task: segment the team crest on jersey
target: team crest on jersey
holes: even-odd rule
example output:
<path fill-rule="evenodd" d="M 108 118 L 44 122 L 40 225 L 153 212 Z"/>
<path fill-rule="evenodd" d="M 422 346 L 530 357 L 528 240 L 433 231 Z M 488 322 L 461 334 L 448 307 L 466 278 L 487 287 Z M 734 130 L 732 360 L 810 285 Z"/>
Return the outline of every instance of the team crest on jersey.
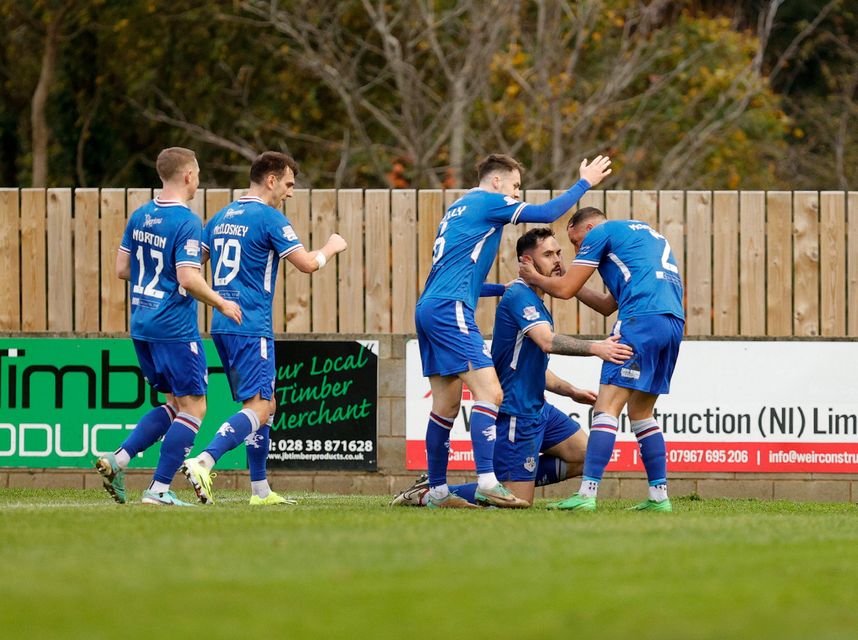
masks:
<path fill-rule="evenodd" d="M 296 241 L 298 238 L 291 225 L 287 225 L 282 228 L 282 233 L 284 238 L 290 241 Z"/>
<path fill-rule="evenodd" d="M 536 464 L 535 457 L 529 455 L 526 460 L 523 466 L 527 471 L 532 473 L 536 468 Z"/>
<path fill-rule="evenodd" d="M 224 215 L 225 219 L 229 219 L 236 216 L 244 214 L 244 209 L 235 209 L 229 208 Z"/>
<path fill-rule="evenodd" d="M 540 314 L 538 310 L 537 310 L 535 306 L 528 306 L 523 309 L 523 316 L 526 320 L 530 321 L 534 321 L 540 318 Z"/>
<path fill-rule="evenodd" d="M 147 213 L 145 215 L 145 219 L 143 225 L 145 227 L 150 227 L 163 222 L 163 218 L 157 217 L 152 217 Z"/>
<path fill-rule="evenodd" d="M 186 243 L 184 249 L 185 253 L 189 256 L 195 257 L 199 255 L 200 251 L 200 244 L 199 240 L 193 239 L 189 239 Z"/>

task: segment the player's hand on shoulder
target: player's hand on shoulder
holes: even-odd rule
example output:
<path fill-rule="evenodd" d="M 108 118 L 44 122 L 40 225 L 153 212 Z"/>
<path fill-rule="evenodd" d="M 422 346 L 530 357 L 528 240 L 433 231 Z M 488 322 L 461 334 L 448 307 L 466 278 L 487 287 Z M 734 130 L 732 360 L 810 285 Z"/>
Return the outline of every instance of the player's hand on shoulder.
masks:
<path fill-rule="evenodd" d="M 584 159 L 579 167 L 580 177 L 585 180 L 594 188 L 600 182 L 611 173 L 610 165 L 612 160 L 606 156 L 599 155 L 592 162 L 588 164 L 587 159 Z"/>
<path fill-rule="evenodd" d="M 620 335 L 613 335 L 600 342 L 593 343 L 593 354 L 606 361 L 616 364 L 621 364 L 631 358 L 634 353 L 630 345 L 619 343 Z"/>
<path fill-rule="evenodd" d="M 227 317 L 235 321 L 236 323 L 241 324 L 242 320 L 242 313 L 238 304 L 234 302 L 224 300 L 222 304 L 217 308 L 221 313 Z"/>
<path fill-rule="evenodd" d="M 327 243 L 331 249 L 332 249 L 337 253 L 344 251 L 348 248 L 347 242 L 343 237 L 336 233 L 333 233 L 329 238 Z"/>
<path fill-rule="evenodd" d="M 594 405 L 597 398 L 597 393 L 593 391 L 579 388 L 572 386 L 569 396 L 572 400 L 580 404 Z"/>

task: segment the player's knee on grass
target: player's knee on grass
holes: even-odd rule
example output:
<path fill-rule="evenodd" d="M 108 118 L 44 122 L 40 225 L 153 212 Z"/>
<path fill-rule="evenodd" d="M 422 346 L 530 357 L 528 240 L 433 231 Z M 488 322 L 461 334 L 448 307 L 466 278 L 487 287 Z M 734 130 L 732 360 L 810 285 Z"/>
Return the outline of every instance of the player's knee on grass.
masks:
<path fill-rule="evenodd" d="M 527 502 L 529 507 L 532 506 L 534 500 L 535 486 L 534 481 L 504 481 L 504 486 L 518 498 Z"/>

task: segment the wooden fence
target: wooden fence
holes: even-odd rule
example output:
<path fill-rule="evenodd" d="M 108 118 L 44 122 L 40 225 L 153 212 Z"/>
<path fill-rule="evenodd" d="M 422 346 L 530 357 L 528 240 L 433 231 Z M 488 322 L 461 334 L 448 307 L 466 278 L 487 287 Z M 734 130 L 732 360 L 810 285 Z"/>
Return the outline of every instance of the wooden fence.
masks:
<path fill-rule="evenodd" d="M 601 206 L 611 219 L 635 218 L 651 224 L 669 239 L 686 285 L 687 333 L 693 335 L 742 336 L 858 336 L 858 192 L 595 191 L 586 194 L 580 206 Z M 323 271 L 308 277 L 289 266 L 278 276 L 274 331 L 333 333 L 413 333 L 413 309 L 430 267 L 434 236 L 443 212 L 463 191 L 420 190 L 298 190 L 284 209 L 306 246 L 319 247 L 331 232 L 337 231 L 349 241 L 350 249 Z M 153 197 L 150 189 L 0 189 L 0 331 L 127 332 L 128 314 L 126 284 L 114 276 L 114 259 L 128 213 Z M 575 301 L 552 301 L 557 331 L 602 335 L 612 324 Z M 522 226 L 505 230 L 498 259 L 488 279 L 506 283 L 517 275 L 514 246 Z M 205 220 L 241 193 L 222 189 L 200 190 L 190 206 Z M 478 325 L 490 334 L 496 300 L 484 299 L 478 309 Z M 563 218 L 554 225 L 568 260 L 572 256 Z M 551 199 L 551 191 L 527 191 L 525 199 L 536 204 Z M 208 325 L 206 310 L 200 308 L 201 329 Z"/>

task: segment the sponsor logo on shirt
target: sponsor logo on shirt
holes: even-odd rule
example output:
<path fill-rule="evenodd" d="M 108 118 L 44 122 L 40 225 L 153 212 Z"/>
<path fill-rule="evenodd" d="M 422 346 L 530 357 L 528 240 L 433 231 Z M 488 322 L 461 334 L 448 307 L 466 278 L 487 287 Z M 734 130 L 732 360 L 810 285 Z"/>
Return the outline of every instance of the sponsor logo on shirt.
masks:
<path fill-rule="evenodd" d="M 235 209 L 229 208 L 224 215 L 224 217 L 228 219 L 236 216 L 241 215 L 244 213 L 244 209 Z"/>
<path fill-rule="evenodd" d="M 151 217 L 148 213 L 145 214 L 145 218 L 143 226 L 146 227 L 150 227 L 163 222 L 163 218 L 157 217 Z"/>
<path fill-rule="evenodd" d="M 290 241 L 296 241 L 298 238 L 291 225 L 287 225 L 282 228 L 282 233 L 284 238 Z"/>
<path fill-rule="evenodd" d="M 193 239 L 189 239 L 186 243 L 184 249 L 185 253 L 189 256 L 194 257 L 198 256 L 200 252 L 200 244 L 199 240 Z"/>
<path fill-rule="evenodd" d="M 528 306 L 523 309 L 523 316 L 526 320 L 530 321 L 534 321 L 540 318 L 540 313 L 535 306 Z"/>

